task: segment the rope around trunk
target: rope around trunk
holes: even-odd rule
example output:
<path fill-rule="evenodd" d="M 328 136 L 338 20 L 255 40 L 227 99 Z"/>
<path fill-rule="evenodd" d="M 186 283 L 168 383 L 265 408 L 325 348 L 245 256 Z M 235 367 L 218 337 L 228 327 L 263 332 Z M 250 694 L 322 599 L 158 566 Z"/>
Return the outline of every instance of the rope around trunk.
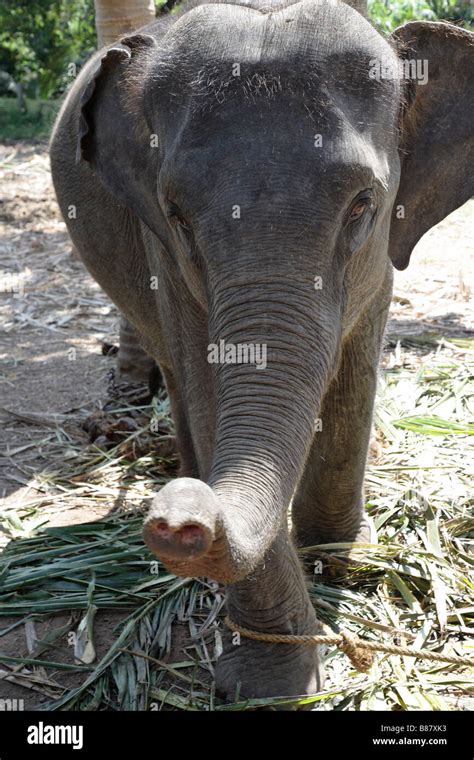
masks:
<path fill-rule="evenodd" d="M 266 633 L 254 631 L 240 626 L 226 616 L 224 623 L 233 631 L 238 633 L 247 638 L 259 641 L 273 643 L 310 645 L 327 644 L 335 645 L 348 656 L 355 668 L 361 672 L 367 672 L 373 664 L 374 658 L 373 652 L 383 652 L 388 654 L 411 657 L 438 662 L 446 662 L 456 665 L 474 666 L 474 658 L 455 655 L 442 654 L 434 652 L 389 644 L 377 643 L 360 639 L 357 634 L 344 629 L 339 633 L 328 632 L 327 634 L 307 635 L 291 635 Z"/>

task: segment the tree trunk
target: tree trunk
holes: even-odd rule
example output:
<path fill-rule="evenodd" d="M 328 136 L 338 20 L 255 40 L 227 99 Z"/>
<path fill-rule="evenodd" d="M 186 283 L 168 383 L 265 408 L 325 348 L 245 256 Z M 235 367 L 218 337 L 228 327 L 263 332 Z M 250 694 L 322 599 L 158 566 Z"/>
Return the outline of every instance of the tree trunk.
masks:
<path fill-rule="evenodd" d="M 367 19 L 368 13 L 368 0 L 345 0 L 345 2 L 356 10 Z"/>
<path fill-rule="evenodd" d="M 122 34 L 131 32 L 153 21 L 156 15 L 154 0 L 95 0 L 95 17 L 99 48 L 116 41 Z"/>

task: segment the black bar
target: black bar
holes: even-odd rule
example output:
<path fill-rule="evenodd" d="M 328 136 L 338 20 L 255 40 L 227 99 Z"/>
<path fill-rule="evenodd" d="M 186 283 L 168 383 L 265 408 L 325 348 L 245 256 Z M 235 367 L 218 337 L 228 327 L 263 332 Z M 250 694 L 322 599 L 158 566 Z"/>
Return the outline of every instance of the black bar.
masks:
<path fill-rule="evenodd" d="M 94 758 L 99 753 L 106 760 L 114 760 L 142 755 L 157 758 L 166 754 L 178 758 L 188 751 L 213 758 L 238 752 L 242 758 L 251 758 L 257 749 L 265 749 L 264 758 L 271 758 L 274 747 L 280 759 L 287 750 L 291 756 L 310 753 L 310 758 L 342 758 L 347 751 L 347 757 L 386 757 L 449 758 L 453 760 L 473 760 L 473 719 L 469 712 L 294 712 L 163 712 L 34 712 L 8 711 L 0 713 L 0 760 L 18 760 L 23 757 L 52 758 Z"/>

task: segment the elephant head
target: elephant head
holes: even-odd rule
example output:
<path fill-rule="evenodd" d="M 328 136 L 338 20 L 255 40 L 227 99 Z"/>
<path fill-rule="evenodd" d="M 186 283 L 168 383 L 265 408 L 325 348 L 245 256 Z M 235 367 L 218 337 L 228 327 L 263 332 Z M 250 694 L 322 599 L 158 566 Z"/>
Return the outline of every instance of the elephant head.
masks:
<path fill-rule="evenodd" d="M 410 22 L 385 40 L 357 10 L 335 0 L 269 3 L 265 8 L 257 0 L 239 4 L 215 3 L 197 6 L 172 22 L 161 36 L 144 33 L 125 38 L 102 53 L 92 66 L 82 100 L 78 161 L 87 161 L 111 194 L 134 213 L 151 233 L 151 251 L 166 272 L 178 272 L 182 289 L 174 296 L 187 320 L 176 346 L 176 372 L 197 400 L 188 405 L 188 422 L 195 436 L 207 410 L 198 410 L 199 388 L 207 399 L 212 397 L 212 447 L 197 453 L 198 477 L 176 479 L 157 495 L 145 527 L 146 542 L 174 572 L 183 575 L 206 575 L 229 583 L 248 576 L 262 560 L 277 535 L 306 460 L 323 396 L 338 366 L 342 346 L 366 305 L 375 299 L 391 267 L 404 268 L 419 237 L 472 195 L 472 82 L 467 71 L 474 35 L 448 24 Z M 250 344 L 262 362 L 208 361 L 210 347 L 241 347 Z M 199 341 L 200 358 L 192 368 L 186 363 L 187 341 Z M 427 67 L 428 77 L 410 75 L 411 61 Z M 168 275 L 168 302 L 173 302 L 174 275 Z"/>

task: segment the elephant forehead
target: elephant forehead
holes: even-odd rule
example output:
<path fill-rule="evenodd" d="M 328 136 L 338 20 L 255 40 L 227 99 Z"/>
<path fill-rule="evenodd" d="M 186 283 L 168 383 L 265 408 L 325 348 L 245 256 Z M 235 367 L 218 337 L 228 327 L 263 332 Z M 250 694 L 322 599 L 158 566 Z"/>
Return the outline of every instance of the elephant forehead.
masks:
<path fill-rule="evenodd" d="M 399 111 L 399 83 L 396 77 L 373 76 L 374 69 L 396 70 L 396 57 L 391 48 L 363 17 L 347 5 L 326 0 L 319 3 L 312 0 L 295 4 L 273 13 L 266 14 L 247 7 L 229 4 L 212 4 L 201 6 L 185 14 L 168 33 L 159 52 L 152 62 L 145 88 L 147 102 L 155 102 L 157 109 L 166 104 L 166 110 L 206 113 L 233 99 L 240 103 L 246 101 L 260 105 L 263 100 L 292 100 L 320 113 L 322 118 L 331 111 L 331 103 L 347 112 L 351 111 L 354 119 L 361 124 L 365 121 L 382 122 L 378 115 L 380 111 L 390 119 L 390 112 Z"/>
<path fill-rule="evenodd" d="M 310 171 L 321 170 L 327 162 L 337 162 L 350 168 L 354 164 L 372 166 L 376 176 L 383 177 L 388 173 L 387 162 L 397 154 L 399 98 L 381 83 L 373 81 L 367 90 L 347 83 L 314 80 L 311 85 L 284 82 L 274 73 L 260 71 L 231 82 L 221 78 L 196 78 L 192 91 L 181 95 L 179 104 L 173 94 L 173 108 L 158 109 L 164 155 L 173 174 L 190 173 L 190 167 L 207 175 L 213 165 L 218 173 L 223 165 L 240 170 L 246 166 L 254 168 L 262 161 L 269 166 L 291 166 L 292 173 L 304 175 Z M 363 97 L 363 91 L 371 96 Z"/>
<path fill-rule="evenodd" d="M 202 5 L 188 12 L 172 27 L 163 40 L 163 53 L 156 71 L 157 77 L 176 72 L 182 80 L 206 67 L 219 67 L 223 71 L 232 67 L 233 77 L 255 71 L 258 67 L 269 67 L 281 76 L 300 76 L 302 72 L 322 72 L 326 68 L 333 70 L 339 61 L 359 66 L 364 63 L 368 72 L 370 59 L 379 58 L 390 58 L 394 55 L 389 46 L 370 24 L 353 8 L 336 0 L 304 0 L 282 7 L 268 2 L 259 10 L 242 3 L 224 3 L 218 2 Z M 248 70 L 237 73 L 235 63 Z"/>

